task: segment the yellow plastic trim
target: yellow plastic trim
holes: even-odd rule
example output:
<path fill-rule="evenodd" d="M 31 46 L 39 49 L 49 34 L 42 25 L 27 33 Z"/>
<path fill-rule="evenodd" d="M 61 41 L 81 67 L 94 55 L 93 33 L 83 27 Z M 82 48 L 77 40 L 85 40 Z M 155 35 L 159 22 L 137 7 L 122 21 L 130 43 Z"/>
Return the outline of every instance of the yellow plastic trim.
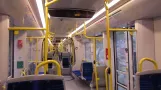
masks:
<path fill-rule="evenodd" d="M 45 61 L 41 63 L 36 67 L 35 71 L 35 75 L 38 75 L 39 71 L 39 68 L 42 66 L 47 65 L 45 64 L 51 63 L 55 64 L 57 69 L 57 75 L 60 76 L 61 76 L 61 68 L 59 63 L 55 60 L 47 60 L 49 61 Z"/>
<path fill-rule="evenodd" d="M 158 69 L 158 65 L 157 65 L 156 61 L 150 58 L 144 58 L 139 61 L 138 72 L 142 72 L 143 63 L 144 61 L 148 61 L 154 64 L 154 67 L 156 71 Z"/>
<path fill-rule="evenodd" d="M 16 30 L 15 32 L 14 30 L 14 35 L 18 35 L 19 33 L 20 32 Z"/>
<path fill-rule="evenodd" d="M 38 30 L 46 30 L 46 28 L 40 28 L 28 27 L 11 27 L 7 29 L 10 30 L 17 30 L 15 31 L 19 30 L 17 31 L 26 30 L 35 30 L 33 31 Z"/>

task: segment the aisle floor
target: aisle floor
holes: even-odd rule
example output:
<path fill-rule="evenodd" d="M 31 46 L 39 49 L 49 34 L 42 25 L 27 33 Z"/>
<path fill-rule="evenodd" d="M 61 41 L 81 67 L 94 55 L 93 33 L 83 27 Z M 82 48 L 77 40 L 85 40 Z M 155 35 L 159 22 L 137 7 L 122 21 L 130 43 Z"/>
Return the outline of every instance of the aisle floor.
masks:
<path fill-rule="evenodd" d="M 90 88 L 90 86 L 84 81 L 77 79 L 72 79 L 71 77 L 67 77 L 66 75 L 65 80 L 65 84 L 66 90 L 95 90 L 95 88 Z M 105 87 L 101 88 L 103 87 L 100 87 L 99 90 L 105 90 Z"/>

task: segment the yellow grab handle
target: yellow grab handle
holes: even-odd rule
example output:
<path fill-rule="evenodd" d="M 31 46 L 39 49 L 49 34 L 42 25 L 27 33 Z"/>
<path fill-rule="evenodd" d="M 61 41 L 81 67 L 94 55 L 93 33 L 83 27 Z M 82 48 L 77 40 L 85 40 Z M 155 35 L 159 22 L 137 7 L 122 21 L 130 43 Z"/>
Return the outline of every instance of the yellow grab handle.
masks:
<path fill-rule="evenodd" d="M 143 62 L 146 61 L 152 62 L 154 65 L 155 70 L 159 69 L 158 68 L 158 66 L 156 62 L 156 61 L 150 58 L 143 58 L 139 61 L 138 72 L 142 72 L 142 70 Z"/>
<path fill-rule="evenodd" d="M 39 69 L 40 67 L 45 65 L 49 63 L 52 63 L 56 65 L 57 69 L 57 75 L 60 76 L 61 76 L 61 68 L 59 63 L 55 60 L 47 60 L 49 61 L 44 61 L 37 66 L 35 70 L 35 75 L 38 75 Z"/>

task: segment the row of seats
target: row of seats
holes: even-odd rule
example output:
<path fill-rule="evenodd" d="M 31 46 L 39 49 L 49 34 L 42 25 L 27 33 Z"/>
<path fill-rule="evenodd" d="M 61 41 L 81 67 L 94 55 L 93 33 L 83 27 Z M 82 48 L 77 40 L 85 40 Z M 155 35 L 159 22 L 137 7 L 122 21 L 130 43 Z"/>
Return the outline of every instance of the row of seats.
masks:
<path fill-rule="evenodd" d="M 34 75 L 32 76 L 27 76 L 18 78 L 14 78 L 7 81 L 6 90 L 65 90 L 65 88 L 64 81 L 62 76 L 52 75 Z"/>
<path fill-rule="evenodd" d="M 76 70 L 72 71 L 76 76 L 84 80 L 88 81 L 92 81 L 93 68 L 93 64 L 90 62 L 83 62 L 81 65 L 81 69 L 83 70 Z"/>
<path fill-rule="evenodd" d="M 73 73 L 75 76 L 83 80 L 90 82 L 90 86 L 93 87 L 97 86 L 96 85 L 95 82 L 95 79 L 93 69 L 93 63 L 91 62 L 82 62 L 81 66 L 81 70 L 74 70 Z M 97 69 L 98 73 L 97 74 L 99 75 L 97 75 L 99 79 L 98 84 L 99 86 L 104 87 L 105 85 L 105 80 L 104 71 L 106 67 L 107 66 L 97 66 Z"/>

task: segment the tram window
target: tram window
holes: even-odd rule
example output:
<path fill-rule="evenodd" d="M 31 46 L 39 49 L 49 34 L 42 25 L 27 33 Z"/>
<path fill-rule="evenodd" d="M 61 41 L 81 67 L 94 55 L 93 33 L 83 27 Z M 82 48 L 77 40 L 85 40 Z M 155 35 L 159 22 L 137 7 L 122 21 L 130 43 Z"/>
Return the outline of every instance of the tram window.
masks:
<path fill-rule="evenodd" d="M 133 74 L 135 75 L 137 71 L 137 67 L 136 54 L 136 32 L 134 32 L 132 36 L 132 55 L 133 59 L 132 57 L 133 61 Z"/>
<path fill-rule="evenodd" d="M 103 66 L 105 65 L 104 60 L 104 51 L 103 44 L 103 40 L 99 41 L 98 39 L 96 42 L 96 56 L 97 54 L 96 58 L 97 56 L 98 65 Z"/>
<path fill-rule="evenodd" d="M 122 84 L 123 85 L 127 86 L 127 82 L 128 80 L 127 79 L 128 75 L 127 74 L 123 74 L 119 72 L 117 72 L 118 79 L 118 83 Z"/>
<path fill-rule="evenodd" d="M 127 47 L 126 43 L 127 45 L 126 41 L 127 43 L 126 34 L 128 33 L 124 32 L 116 32 L 115 39 L 116 37 L 116 47 L 115 45 L 116 49 L 116 56 L 117 70 L 125 72 L 127 71 L 126 66 L 127 68 L 127 64 L 126 61 L 127 63 L 126 59 L 127 55 L 126 57 L 126 51 L 125 50 Z"/>
<path fill-rule="evenodd" d="M 120 86 L 119 85 L 117 90 L 128 90 L 124 88 Z"/>
<path fill-rule="evenodd" d="M 91 57 L 91 43 L 89 42 L 87 43 L 85 43 L 85 59 L 92 62 Z"/>
<path fill-rule="evenodd" d="M 134 75 L 133 79 L 134 83 L 133 82 L 133 87 L 135 87 L 135 75 L 137 71 L 137 67 L 136 54 L 136 33 L 135 31 L 131 37 L 132 43 L 132 54 L 133 68 L 133 77 Z"/>

